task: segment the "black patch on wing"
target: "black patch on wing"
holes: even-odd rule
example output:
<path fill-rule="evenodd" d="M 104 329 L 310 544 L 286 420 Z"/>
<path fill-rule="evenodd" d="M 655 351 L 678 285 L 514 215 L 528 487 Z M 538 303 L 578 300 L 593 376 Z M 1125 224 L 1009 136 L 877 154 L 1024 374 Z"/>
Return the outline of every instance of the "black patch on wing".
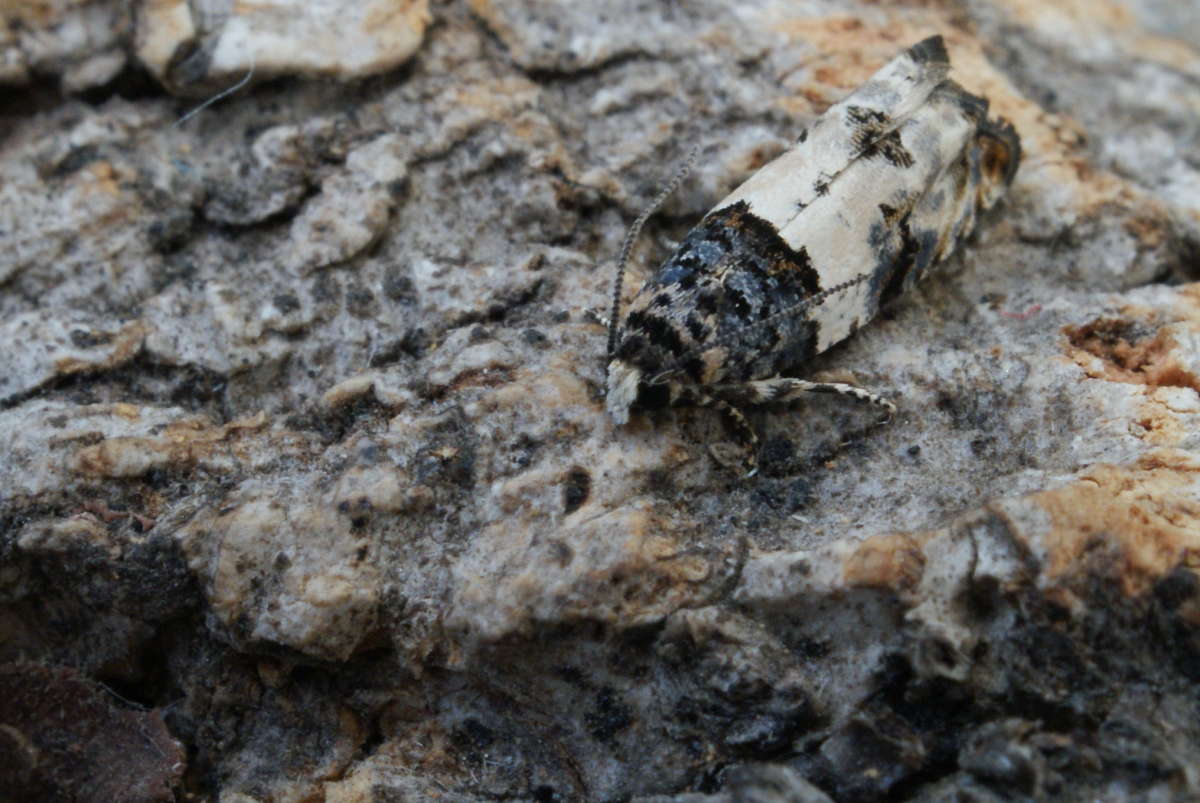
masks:
<path fill-rule="evenodd" d="M 735 287 L 726 288 L 726 297 L 731 305 L 733 313 L 740 318 L 745 319 L 749 319 L 753 312 L 753 308 L 748 300 L 747 294 Z"/>
<path fill-rule="evenodd" d="M 878 308 L 889 303 L 921 279 L 935 261 L 936 254 L 937 234 L 934 230 L 913 229 L 910 211 L 902 211 L 884 204 L 879 204 L 882 221 L 871 228 L 871 243 L 879 255 L 879 260 L 873 268 L 869 284 L 870 296 L 874 303 L 868 310 L 870 316 L 874 315 Z"/>
<path fill-rule="evenodd" d="M 681 353 L 683 344 L 680 336 L 671 320 L 656 314 L 635 311 L 630 313 L 627 319 L 626 327 L 629 331 L 641 333 L 649 345 L 670 353 Z M 629 355 L 623 355 L 619 348 L 617 356 L 624 358 Z"/>
<path fill-rule="evenodd" d="M 702 225 L 714 225 L 728 238 L 734 263 L 753 274 L 764 273 L 776 280 L 783 289 L 803 295 L 813 295 L 821 290 L 820 276 L 805 248 L 793 249 L 785 242 L 773 224 L 749 212 L 747 203 L 742 201 L 712 213 Z M 764 292 L 777 292 L 777 288 L 763 286 Z M 725 288 L 729 292 L 729 281 Z"/>
<path fill-rule="evenodd" d="M 987 120 L 987 114 L 990 104 L 987 98 L 971 93 L 955 82 L 948 80 L 938 86 L 938 92 L 950 98 L 977 128 Z"/>
<path fill-rule="evenodd" d="M 903 144 L 899 132 L 894 130 L 886 134 L 863 149 L 862 155 L 867 158 L 881 157 L 893 166 L 900 168 L 910 168 L 916 161 L 911 153 Z"/>
<path fill-rule="evenodd" d="M 933 35 L 915 44 L 909 48 L 908 53 L 917 63 L 926 64 L 942 64 L 949 65 L 949 58 L 942 35 Z"/>
<path fill-rule="evenodd" d="M 910 151 L 904 146 L 898 130 L 892 127 L 892 121 L 886 114 L 878 110 L 859 106 L 848 106 L 846 110 L 847 118 L 853 127 L 851 138 L 857 154 L 867 159 L 880 157 L 897 168 L 910 168 L 916 162 Z"/>
<path fill-rule="evenodd" d="M 881 306 L 886 304 L 901 294 L 905 288 L 905 281 L 912 271 L 916 263 L 919 247 L 916 239 L 913 235 L 909 223 L 909 217 L 906 213 L 898 222 L 897 226 L 900 236 L 901 247 L 895 258 L 891 273 L 882 289 L 879 302 Z"/>
<path fill-rule="evenodd" d="M 897 207 L 893 207 L 884 203 L 879 203 L 878 208 L 883 217 L 885 226 L 890 227 L 896 226 L 902 218 L 906 217 L 907 213 L 906 211 Z"/>
<path fill-rule="evenodd" d="M 695 305 L 697 310 L 707 316 L 717 314 L 720 310 L 721 300 L 718 288 L 705 286 L 700 291 L 695 294 Z"/>

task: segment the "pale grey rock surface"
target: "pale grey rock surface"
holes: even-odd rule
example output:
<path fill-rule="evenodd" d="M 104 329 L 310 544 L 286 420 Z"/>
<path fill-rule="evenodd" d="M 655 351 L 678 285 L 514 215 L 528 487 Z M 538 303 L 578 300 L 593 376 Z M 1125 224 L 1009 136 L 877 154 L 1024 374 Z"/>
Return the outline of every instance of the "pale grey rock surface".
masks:
<path fill-rule="evenodd" d="M 367 0 L 350 4 L 334 1 L 235 3 L 226 0 L 6 0 L 0 4 L 0 84 L 24 85 L 51 77 L 64 93 L 78 93 L 111 84 L 125 68 L 137 64 L 177 94 L 206 94 L 223 81 L 249 80 L 300 74 L 349 80 L 382 73 L 404 64 L 420 46 L 431 19 L 428 0 Z"/>
<path fill-rule="evenodd" d="M 355 6 L 339 51 L 311 44 L 335 3 L 308 4 L 292 25 L 264 32 L 271 5 L 146 2 L 46 3 L 17 13 L 0 4 L 0 78 L 15 88 L 0 144 L 0 425 L 9 456 L 0 466 L 0 662 L 96 679 L 153 713 L 186 753 L 186 768 L 147 766 L 146 800 L 172 793 L 220 800 L 821 800 L 1180 799 L 1200 794 L 1200 633 L 1200 289 L 1200 124 L 1200 54 L 1184 34 L 1200 23 L 1169 3 L 896 5 L 808 2 L 582 4 L 383 1 Z M 873 413 L 824 398 L 752 418 L 764 435 L 760 474 L 748 480 L 716 465 L 707 448 L 729 436 L 711 411 L 673 410 L 614 428 L 602 410 L 604 332 L 586 312 L 606 307 L 613 262 L 626 226 L 695 144 L 703 158 L 642 239 L 626 294 L 714 202 L 901 47 L 935 31 L 946 35 L 958 79 L 1017 125 L 1026 155 L 1008 198 L 946 269 L 804 371 L 886 390 L 901 410 L 890 427 L 872 430 Z M 44 797 L 68 788 L 59 776 L 0 777 Z M 181 122 L 198 98 L 237 84 L 253 68 L 255 79 Z"/>
<path fill-rule="evenodd" d="M 121 38 L 131 22 L 129 5 L 111 0 L 50 0 L 33 3 L 16 0 L 5 0 L 0 6 L 0 84 L 24 84 L 46 74 L 57 76 L 64 92 L 76 92 L 109 82 L 127 65 L 127 55 Z"/>

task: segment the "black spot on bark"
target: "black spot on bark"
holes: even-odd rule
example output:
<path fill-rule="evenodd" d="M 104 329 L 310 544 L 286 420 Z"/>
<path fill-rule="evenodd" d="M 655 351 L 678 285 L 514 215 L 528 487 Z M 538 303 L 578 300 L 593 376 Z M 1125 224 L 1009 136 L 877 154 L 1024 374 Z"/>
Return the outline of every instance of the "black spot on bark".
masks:
<path fill-rule="evenodd" d="M 272 299 L 272 304 L 284 314 L 288 314 L 299 309 L 301 305 L 299 299 L 292 293 L 286 292 L 277 294 Z"/>
<path fill-rule="evenodd" d="M 562 489 L 562 494 L 565 514 L 569 515 L 582 506 L 590 496 L 591 480 L 589 472 L 581 467 L 574 467 L 568 471 Z"/>
<path fill-rule="evenodd" d="M 106 332 L 95 332 L 88 330 L 76 329 L 71 331 L 70 338 L 74 346 L 83 349 L 93 348 L 110 343 L 113 339 L 113 335 Z"/>
<path fill-rule="evenodd" d="M 585 716 L 585 723 L 592 736 L 602 742 L 610 742 L 618 732 L 631 725 L 633 721 L 629 707 L 619 700 L 612 688 L 604 687 L 597 695 L 594 707 Z"/>

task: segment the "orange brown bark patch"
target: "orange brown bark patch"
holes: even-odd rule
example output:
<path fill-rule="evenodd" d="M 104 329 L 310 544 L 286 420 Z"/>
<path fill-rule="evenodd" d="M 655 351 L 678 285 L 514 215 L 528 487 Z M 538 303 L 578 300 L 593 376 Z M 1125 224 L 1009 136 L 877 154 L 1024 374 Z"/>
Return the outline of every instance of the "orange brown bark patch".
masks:
<path fill-rule="evenodd" d="M 844 563 L 843 572 L 845 584 L 849 587 L 889 589 L 898 592 L 912 591 L 919 584 L 925 568 L 925 557 L 920 546 L 911 536 L 902 534 L 873 537 L 863 541 Z"/>
<path fill-rule="evenodd" d="M 1182 363 L 1177 354 L 1177 344 L 1169 327 L 1160 327 L 1151 334 L 1143 324 L 1120 318 L 1099 318 L 1079 327 L 1065 326 L 1063 330 L 1069 342 L 1068 354 L 1093 378 L 1158 387 L 1182 387 L 1200 391 L 1200 378 Z M 1102 362 L 1099 368 L 1091 357 L 1099 358 Z"/>
<path fill-rule="evenodd" d="M 1098 465 L 1068 486 L 1035 494 L 1031 500 L 1049 516 L 1049 529 L 1038 534 L 1016 530 L 1018 539 L 1042 560 L 1042 577 L 1049 585 L 1100 576 L 1118 584 L 1123 595 L 1138 596 L 1179 566 L 1200 566 L 1200 498 L 1197 493 L 1199 466 L 1171 457 L 1176 453 L 1164 451 L 1130 466 Z"/>

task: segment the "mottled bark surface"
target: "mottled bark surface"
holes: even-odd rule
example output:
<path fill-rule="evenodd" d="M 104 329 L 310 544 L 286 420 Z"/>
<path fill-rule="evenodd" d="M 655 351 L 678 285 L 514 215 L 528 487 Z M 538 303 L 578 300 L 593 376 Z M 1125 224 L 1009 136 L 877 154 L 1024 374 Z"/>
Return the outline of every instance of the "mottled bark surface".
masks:
<path fill-rule="evenodd" d="M 1182 799 L 1200 795 L 1200 284 L 1200 50 L 1200 14 L 1172 2 L 841 2 L 434 2 L 310 3 L 280 24 L 267 4 L 65 1 L 0 4 L 0 438 L 0 759 L 30 799 L 785 801 Z M 642 238 L 627 293 L 707 209 L 900 48 L 934 32 L 945 35 L 957 80 L 1017 126 L 1026 156 L 1009 195 L 950 264 L 802 374 L 887 390 L 901 412 L 888 428 L 869 429 L 875 414 L 826 396 L 752 417 L 765 439 L 759 475 L 746 480 L 715 463 L 708 450 L 730 436 L 711 410 L 670 410 L 615 429 L 602 409 L 604 330 L 585 313 L 604 308 L 623 230 L 694 145 L 701 163 Z M 197 102 L 237 87 L 187 119 Z"/>

